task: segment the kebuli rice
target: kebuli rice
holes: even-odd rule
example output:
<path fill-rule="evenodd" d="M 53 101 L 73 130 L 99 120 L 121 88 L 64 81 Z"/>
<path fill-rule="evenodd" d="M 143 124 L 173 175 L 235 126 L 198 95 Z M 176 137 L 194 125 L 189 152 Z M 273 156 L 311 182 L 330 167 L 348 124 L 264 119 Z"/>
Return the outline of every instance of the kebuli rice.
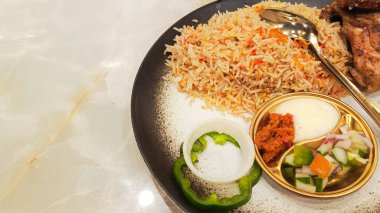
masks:
<path fill-rule="evenodd" d="M 207 107 L 214 108 L 248 119 L 264 103 L 270 99 L 291 92 L 316 92 L 339 98 L 343 96 L 345 92 L 341 85 L 326 71 L 318 61 L 309 54 L 306 47 L 307 43 L 302 40 L 291 40 L 278 29 L 260 19 L 259 13 L 267 8 L 274 8 L 287 10 L 301 15 L 307 18 L 315 24 L 319 32 L 319 43 L 324 52 L 334 65 L 343 73 L 347 73 L 351 67 L 346 66 L 347 62 L 351 61 L 351 56 L 339 35 L 341 29 L 338 23 L 327 23 L 324 19 L 319 19 L 320 9 L 307 7 L 303 4 L 294 4 L 272 1 L 264 2 L 232 12 L 214 14 L 206 24 L 199 24 L 195 27 L 185 26 L 177 31 L 181 33 L 175 37 L 174 45 L 166 45 L 166 53 L 168 57 L 166 64 L 171 70 L 165 78 L 170 79 L 177 83 L 179 91 L 188 93 L 193 97 L 199 98 L 205 101 Z"/>

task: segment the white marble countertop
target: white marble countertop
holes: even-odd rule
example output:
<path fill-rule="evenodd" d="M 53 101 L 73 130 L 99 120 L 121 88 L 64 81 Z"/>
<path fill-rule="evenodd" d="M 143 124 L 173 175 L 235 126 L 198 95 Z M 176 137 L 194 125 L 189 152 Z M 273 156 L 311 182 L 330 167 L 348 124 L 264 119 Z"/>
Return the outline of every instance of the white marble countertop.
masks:
<path fill-rule="evenodd" d="M 0 0 L 0 182 L 0 212 L 161 212 L 180 211 L 154 181 L 138 149 L 132 128 L 130 107 L 133 82 L 141 62 L 149 49 L 162 33 L 179 19 L 188 13 L 213 0 L 53 0 Z"/>
<path fill-rule="evenodd" d="M 176 21 L 188 13 L 211 1 L 203 0 L 143 0 L 57 0 L 53 1 L 39 0 L 2 0 L 0 10 L 0 201 L 0 212 L 166 212 L 178 210 L 156 186 L 138 150 L 131 125 L 130 105 L 132 88 L 135 76 L 143 58 L 156 39 Z"/>

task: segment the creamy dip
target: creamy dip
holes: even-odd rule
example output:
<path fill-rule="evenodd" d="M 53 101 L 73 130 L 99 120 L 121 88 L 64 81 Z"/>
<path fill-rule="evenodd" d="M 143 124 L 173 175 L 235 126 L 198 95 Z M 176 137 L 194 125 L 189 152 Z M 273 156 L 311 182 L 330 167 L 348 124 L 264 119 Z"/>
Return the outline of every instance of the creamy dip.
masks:
<path fill-rule="evenodd" d="M 338 123 L 340 118 L 340 114 L 335 107 L 328 103 L 319 99 L 313 98 L 296 98 L 284 102 L 277 107 L 275 111 L 276 113 L 283 114 L 289 113 L 293 115 L 294 122 L 295 136 L 294 142 L 298 142 L 302 140 L 310 139 L 319 137 L 324 135 L 334 129 Z"/>

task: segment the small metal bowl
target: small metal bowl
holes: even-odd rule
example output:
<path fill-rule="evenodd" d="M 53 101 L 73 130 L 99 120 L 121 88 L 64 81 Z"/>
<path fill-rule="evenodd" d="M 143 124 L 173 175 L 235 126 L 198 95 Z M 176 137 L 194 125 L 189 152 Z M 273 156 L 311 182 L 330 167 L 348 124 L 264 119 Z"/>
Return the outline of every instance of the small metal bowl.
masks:
<path fill-rule="evenodd" d="M 378 148 L 375 136 L 367 123 L 359 113 L 346 104 L 338 100 L 325 95 L 314 93 L 305 92 L 301 93 L 293 93 L 284 95 L 273 99 L 260 108 L 253 118 L 250 129 L 250 135 L 254 141 L 256 133 L 261 127 L 263 123 L 263 119 L 270 113 L 274 112 L 277 107 L 282 103 L 289 100 L 304 97 L 319 99 L 328 103 L 335 107 L 340 114 L 340 120 L 337 126 L 330 131 L 337 133 L 339 130 L 338 126 L 347 125 L 351 129 L 363 131 L 366 136 L 370 139 L 373 145 L 369 152 L 368 162 L 366 166 L 357 168 L 350 172 L 348 177 L 336 177 L 331 180 L 323 192 L 317 192 L 313 193 L 300 190 L 296 188 L 283 177 L 281 170 L 282 163 L 284 160 L 285 156 L 293 152 L 293 146 L 283 153 L 275 164 L 271 166 L 267 165 L 263 160 L 256 145 L 255 148 L 256 160 L 265 172 L 274 180 L 279 184 L 289 190 L 305 196 L 323 198 L 339 197 L 353 192 L 361 187 L 370 179 L 376 167 L 378 158 Z M 298 142 L 297 145 L 302 145 L 309 148 L 316 149 L 323 141 L 325 137 L 319 137 Z"/>

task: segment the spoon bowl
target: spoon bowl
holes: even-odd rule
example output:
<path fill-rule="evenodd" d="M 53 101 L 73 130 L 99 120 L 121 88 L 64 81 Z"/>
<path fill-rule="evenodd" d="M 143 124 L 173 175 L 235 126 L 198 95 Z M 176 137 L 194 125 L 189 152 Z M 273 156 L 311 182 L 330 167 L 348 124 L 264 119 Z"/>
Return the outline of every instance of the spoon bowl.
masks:
<path fill-rule="evenodd" d="M 301 38 L 307 41 L 310 41 L 312 36 L 316 35 L 317 37 L 318 33 L 314 24 L 307 19 L 303 17 L 293 13 L 285 11 L 274 9 L 265 9 L 260 15 L 262 19 L 266 21 L 275 25 L 282 30 L 283 33 L 293 38 Z"/>

